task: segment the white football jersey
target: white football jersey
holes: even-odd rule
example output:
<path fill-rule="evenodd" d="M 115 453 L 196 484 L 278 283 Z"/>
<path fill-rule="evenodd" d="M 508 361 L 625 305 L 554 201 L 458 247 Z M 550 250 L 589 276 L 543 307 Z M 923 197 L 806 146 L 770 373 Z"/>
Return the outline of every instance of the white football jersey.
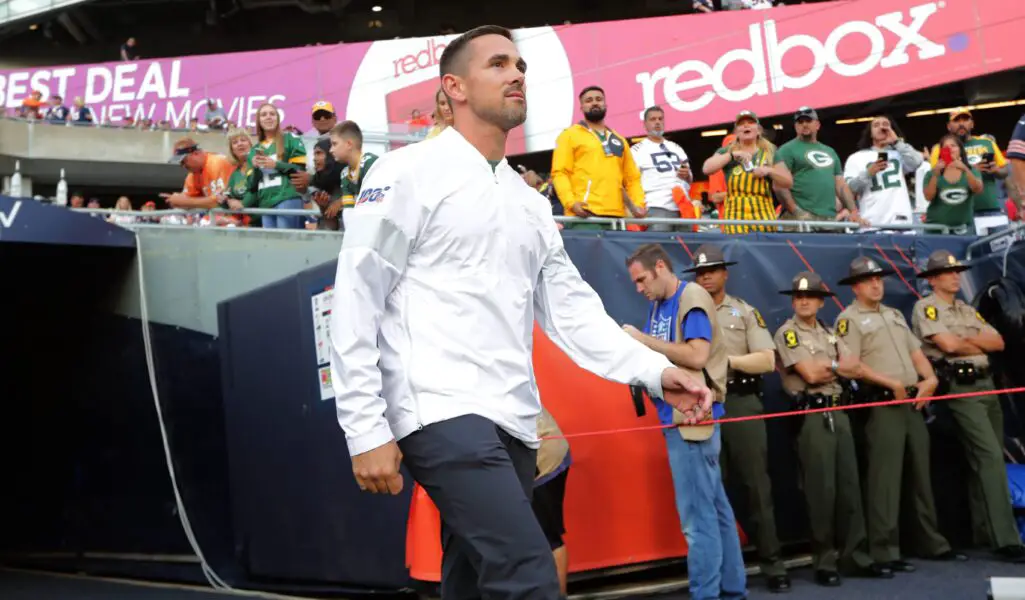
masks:
<path fill-rule="evenodd" d="M 860 215 L 874 226 L 879 227 L 891 224 L 912 224 L 912 210 L 905 172 L 909 172 L 903 165 L 899 154 L 896 150 L 888 149 L 889 163 L 886 169 L 876 174 L 869 190 L 861 194 L 859 201 Z M 844 177 L 848 182 L 865 172 L 870 165 L 875 162 L 880 151 L 872 148 L 856 152 L 847 159 L 844 171 Z"/>
<path fill-rule="evenodd" d="M 668 140 L 658 143 L 646 138 L 630 147 L 641 174 L 641 185 L 645 194 L 646 206 L 676 211 L 680 211 L 672 197 L 672 189 L 676 186 L 681 186 L 685 195 L 689 197 L 689 183 L 677 177 L 676 172 L 681 164 L 688 161 L 687 155 L 679 145 Z"/>

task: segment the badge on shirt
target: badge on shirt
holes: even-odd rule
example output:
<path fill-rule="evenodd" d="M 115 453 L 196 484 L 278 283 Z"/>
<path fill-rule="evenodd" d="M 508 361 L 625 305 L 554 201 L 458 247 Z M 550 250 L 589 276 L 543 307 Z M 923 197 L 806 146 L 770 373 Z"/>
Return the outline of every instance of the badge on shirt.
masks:
<path fill-rule="evenodd" d="M 847 335 L 849 328 L 849 321 L 845 318 L 841 318 L 837 323 L 837 334 L 842 337 Z"/>
<path fill-rule="evenodd" d="M 935 306 L 931 305 L 927 305 L 924 309 L 924 314 L 927 319 L 932 321 L 936 321 L 938 317 L 938 312 Z"/>
<path fill-rule="evenodd" d="M 791 329 L 786 329 L 783 336 L 787 348 L 796 348 L 799 344 L 799 340 L 798 336 L 795 331 Z"/>
<path fill-rule="evenodd" d="M 764 329 L 767 328 L 766 324 L 762 316 L 758 310 L 752 307 L 752 312 L 758 325 L 759 326 Z"/>

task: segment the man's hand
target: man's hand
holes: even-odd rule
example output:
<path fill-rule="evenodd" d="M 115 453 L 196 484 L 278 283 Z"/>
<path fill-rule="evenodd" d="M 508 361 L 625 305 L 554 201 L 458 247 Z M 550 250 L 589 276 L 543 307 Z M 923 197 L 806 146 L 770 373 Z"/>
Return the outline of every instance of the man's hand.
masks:
<path fill-rule="evenodd" d="M 663 400 L 684 415 L 684 425 L 690 425 L 697 424 L 711 415 L 713 399 L 713 393 L 703 382 L 693 377 L 683 370 L 675 367 L 671 367 L 662 371 Z"/>
<path fill-rule="evenodd" d="M 643 333 L 633 326 L 629 324 L 624 324 L 622 328 L 632 337 L 636 340 L 642 341 L 645 336 Z"/>
<path fill-rule="evenodd" d="M 399 471 L 402 455 L 396 441 L 392 440 L 385 445 L 352 457 L 352 467 L 357 483 L 362 491 L 367 491 L 373 493 L 387 493 L 393 495 L 399 494 L 403 487 L 403 478 Z"/>
<path fill-rule="evenodd" d="M 308 188 L 310 178 L 310 174 L 306 171 L 297 171 L 290 174 L 289 178 L 291 183 L 299 193 L 305 193 Z"/>
<path fill-rule="evenodd" d="M 232 210 L 242 210 L 245 208 L 241 201 L 231 198 L 227 200 L 228 207 Z"/>
<path fill-rule="evenodd" d="M 867 171 L 870 176 L 873 177 L 888 167 L 888 161 L 875 161 L 868 166 Z"/>
<path fill-rule="evenodd" d="M 772 172 L 771 167 L 765 166 L 764 165 L 756 167 L 752 170 L 752 174 L 758 177 L 762 178 L 766 178 L 770 176 Z"/>
<path fill-rule="evenodd" d="M 343 207 L 343 203 L 342 199 L 338 199 L 327 206 L 323 213 L 326 218 L 333 219 L 337 217 L 341 211 Z"/>
<path fill-rule="evenodd" d="M 643 218 L 647 216 L 648 212 L 647 207 L 637 207 L 631 206 L 630 211 L 635 218 Z"/>
<path fill-rule="evenodd" d="M 894 399 L 899 401 L 907 399 L 906 389 L 900 382 L 896 382 L 890 386 L 890 390 L 894 396 Z"/>
<path fill-rule="evenodd" d="M 175 208 L 180 208 L 183 203 L 187 200 L 188 196 L 182 193 L 161 193 L 160 197 L 164 199 L 167 204 Z"/>
<path fill-rule="evenodd" d="M 330 195 L 325 191 L 320 190 L 312 195 L 312 199 L 321 209 L 325 209 L 330 203 Z"/>
<path fill-rule="evenodd" d="M 590 210 L 588 204 L 585 202 L 576 202 L 571 206 L 571 210 L 576 216 L 581 217 L 586 217 L 593 216 L 593 214 Z"/>
<path fill-rule="evenodd" d="M 927 398 L 933 395 L 938 385 L 938 381 L 936 377 L 932 377 L 918 383 L 916 399 Z M 931 402 L 928 400 L 920 400 L 914 403 L 915 410 L 921 410 Z"/>

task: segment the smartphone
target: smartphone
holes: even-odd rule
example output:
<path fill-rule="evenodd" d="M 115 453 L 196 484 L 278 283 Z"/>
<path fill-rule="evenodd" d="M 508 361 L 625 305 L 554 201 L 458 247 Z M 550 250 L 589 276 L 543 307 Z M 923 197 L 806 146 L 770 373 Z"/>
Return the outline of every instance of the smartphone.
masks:
<path fill-rule="evenodd" d="M 984 153 L 982 158 L 983 162 L 987 163 L 991 163 L 995 161 L 995 153 L 991 152 L 986 152 L 988 153 Z"/>
<path fill-rule="evenodd" d="M 939 159 L 941 160 L 946 164 L 950 164 L 952 161 L 952 156 L 951 151 L 949 147 L 945 147 L 940 150 Z"/>
<path fill-rule="evenodd" d="M 889 159 L 888 152 L 884 151 L 879 151 L 878 154 L 877 158 L 877 162 L 887 162 Z"/>

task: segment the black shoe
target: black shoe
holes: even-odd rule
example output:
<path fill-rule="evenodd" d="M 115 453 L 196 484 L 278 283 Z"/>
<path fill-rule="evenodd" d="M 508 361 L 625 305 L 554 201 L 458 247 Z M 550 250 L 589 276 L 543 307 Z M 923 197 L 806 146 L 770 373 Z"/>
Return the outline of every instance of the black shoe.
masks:
<path fill-rule="evenodd" d="M 887 566 L 891 569 L 893 573 L 901 572 L 906 573 L 910 573 L 915 572 L 916 569 L 915 566 L 908 562 L 903 560 L 890 561 L 886 566 Z"/>
<path fill-rule="evenodd" d="M 851 574 L 852 576 L 866 578 L 872 578 L 891 579 L 894 577 L 894 573 L 888 563 L 873 563 L 865 567 L 859 568 Z"/>
<path fill-rule="evenodd" d="M 995 552 L 996 556 L 1003 561 L 1016 564 L 1025 564 L 1025 546 L 1019 545 L 1010 545 L 999 548 Z"/>
<path fill-rule="evenodd" d="M 815 573 L 815 580 L 818 585 L 829 587 L 841 586 L 841 579 L 837 572 L 822 570 L 817 570 Z"/>
<path fill-rule="evenodd" d="M 791 587 L 791 582 L 788 575 L 784 574 L 785 575 L 769 576 L 767 579 L 767 586 L 770 592 L 775 593 L 779 593 L 788 592 Z"/>
<path fill-rule="evenodd" d="M 930 560 L 943 561 L 967 561 L 968 557 L 964 554 L 951 550 L 949 550 L 933 556 L 929 558 Z"/>

